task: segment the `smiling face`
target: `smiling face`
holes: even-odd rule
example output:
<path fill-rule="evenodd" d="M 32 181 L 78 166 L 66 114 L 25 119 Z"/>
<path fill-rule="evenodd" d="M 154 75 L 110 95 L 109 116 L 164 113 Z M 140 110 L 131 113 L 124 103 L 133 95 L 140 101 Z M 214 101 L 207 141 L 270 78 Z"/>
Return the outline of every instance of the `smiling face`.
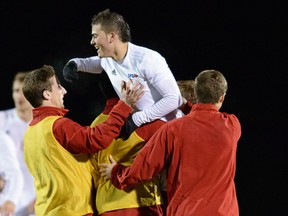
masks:
<path fill-rule="evenodd" d="M 111 32 L 112 33 L 107 33 L 103 30 L 101 28 L 101 24 L 95 24 L 97 25 L 92 25 L 92 29 L 91 33 L 92 37 L 91 42 L 90 42 L 92 46 L 94 46 L 97 51 L 98 57 L 102 58 L 103 57 L 110 57 L 114 58 L 114 54 L 115 52 L 113 46 L 114 48 L 113 42 L 113 38 L 115 33 Z"/>
<path fill-rule="evenodd" d="M 52 88 L 51 92 L 48 90 L 44 90 L 49 92 L 46 93 L 49 98 L 51 105 L 56 107 L 63 108 L 64 108 L 64 96 L 67 92 L 65 88 L 63 86 L 62 87 L 60 83 L 56 78 L 56 76 L 53 76 L 50 80 L 52 84 Z"/>

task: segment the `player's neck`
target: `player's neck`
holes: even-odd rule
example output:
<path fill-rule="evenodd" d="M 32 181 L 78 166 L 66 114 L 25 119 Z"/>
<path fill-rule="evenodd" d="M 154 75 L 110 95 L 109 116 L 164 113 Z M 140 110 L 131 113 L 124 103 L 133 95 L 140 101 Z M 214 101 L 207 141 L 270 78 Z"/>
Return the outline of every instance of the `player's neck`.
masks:
<path fill-rule="evenodd" d="M 122 61 L 125 57 L 127 53 L 128 49 L 128 43 L 122 43 L 118 45 L 116 50 L 115 53 L 114 60 L 117 61 Z"/>

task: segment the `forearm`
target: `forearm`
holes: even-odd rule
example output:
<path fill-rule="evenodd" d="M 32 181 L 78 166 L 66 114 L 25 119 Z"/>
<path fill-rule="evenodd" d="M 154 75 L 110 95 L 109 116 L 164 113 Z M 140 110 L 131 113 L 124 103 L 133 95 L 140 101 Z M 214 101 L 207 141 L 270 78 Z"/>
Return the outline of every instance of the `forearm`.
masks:
<path fill-rule="evenodd" d="M 74 58 L 69 61 L 74 61 L 77 65 L 77 71 L 86 72 L 91 73 L 98 74 L 102 73 L 103 69 L 101 68 L 100 61 L 100 57 L 99 59 L 96 55 L 95 57 L 83 58 Z"/>
<path fill-rule="evenodd" d="M 112 170 L 111 175 L 111 181 L 113 185 L 117 188 L 121 190 L 125 190 L 125 189 L 130 187 L 137 183 L 134 182 L 136 181 L 129 181 L 128 177 L 127 179 L 127 174 L 129 173 L 130 167 L 127 167 L 120 164 L 116 164 Z"/>
<path fill-rule="evenodd" d="M 165 144 L 158 139 L 155 139 L 154 135 L 141 150 L 137 155 L 131 165 L 126 167 L 121 164 L 116 164 L 113 168 L 111 172 L 111 181 L 114 186 L 122 190 L 133 186 L 151 179 L 159 174 L 165 165 Z"/>
<path fill-rule="evenodd" d="M 133 120 L 137 126 L 139 126 L 145 123 L 148 123 L 161 118 L 174 111 L 179 107 L 180 100 L 178 95 L 172 94 L 174 95 L 167 95 L 150 107 L 147 108 L 141 111 L 139 111 L 133 114 Z"/>
<path fill-rule="evenodd" d="M 137 126 L 139 126 L 145 123 L 151 122 L 157 119 L 164 117 L 170 113 L 174 111 L 183 103 L 181 94 L 178 86 L 171 72 L 166 67 L 166 70 L 164 69 L 154 75 L 151 71 L 147 76 L 150 83 L 153 87 L 151 90 L 151 95 L 155 94 L 155 90 L 160 95 L 160 99 L 156 101 L 153 105 L 142 110 L 134 114 L 133 115 L 133 119 Z"/>
<path fill-rule="evenodd" d="M 104 122 L 92 128 L 88 126 L 84 127 L 73 121 L 69 119 L 65 118 L 61 118 L 56 121 L 53 126 L 53 132 L 55 137 L 58 141 L 65 149 L 74 154 L 79 153 L 95 153 L 109 146 L 113 139 L 119 136 L 120 131 L 126 119 L 131 112 L 132 108 L 128 105 L 122 101 L 119 101 L 112 110 L 108 119 Z"/>

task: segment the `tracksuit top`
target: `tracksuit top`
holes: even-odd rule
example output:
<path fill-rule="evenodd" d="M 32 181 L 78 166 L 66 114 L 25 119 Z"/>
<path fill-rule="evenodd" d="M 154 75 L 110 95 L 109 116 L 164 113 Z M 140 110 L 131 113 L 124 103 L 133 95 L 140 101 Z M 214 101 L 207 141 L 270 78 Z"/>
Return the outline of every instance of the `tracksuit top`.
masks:
<path fill-rule="evenodd" d="M 118 164 L 112 169 L 112 182 L 118 189 L 128 189 L 134 185 L 150 179 L 159 173 L 165 168 L 167 169 L 167 189 L 168 199 L 167 216 L 183 215 L 218 216 L 239 216 L 239 211 L 234 180 L 236 167 L 236 154 L 237 144 L 241 134 L 241 126 L 238 118 L 234 115 L 223 112 L 219 112 L 216 106 L 212 104 L 194 104 L 190 113 L 181 118 L 165 123 L 147 143 L 137 155 L 132 165 L 128 167 Z"/>

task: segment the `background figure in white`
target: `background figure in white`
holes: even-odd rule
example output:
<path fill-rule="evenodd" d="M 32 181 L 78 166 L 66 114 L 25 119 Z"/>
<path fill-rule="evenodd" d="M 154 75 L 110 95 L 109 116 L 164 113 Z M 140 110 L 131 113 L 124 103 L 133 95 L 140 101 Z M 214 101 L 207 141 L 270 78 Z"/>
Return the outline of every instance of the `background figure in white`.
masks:
<path fill-rule="evenodd" d="M 14 215 L 16 207 L 19 202 L 19 198 L 21 195 L 23 188 L 23 178 L 21 170 L 17 158 L 15 145 L 14 145 L 12 140 L 4 131 L 0 131 L 0 175 L 2 179 L 3 177 L 4 183 L 4 187 L 0 194 L 0 215 L 3 216 Z"/>
<path fill-rule="evenodd" d="M 28 169 L 24 160 L 24 155 L 23 142 L 24 134 L 32 118 L 32 107 L 26 99 L 23 94 L 22 89 L 23 82 L 25 77 L 28 72 L 18 72 L 15 76 L 13 81 L 12 88 L 12 94 L 15 106 L 16 107 L 6 110 L 0 111 L 0 130 L 4 130 L 11 137 L 14 142 L 16 149 L 17 158 L 19 162 L 23 177 L 24 177 L 24 185 L 23 189 L 19 198 L 19 203 L 16 207 L 16 216 L 25 216 L 34 214 L 34 204 L 36 196 L 34 186 L 34 182 L 33 178 Z"/>

